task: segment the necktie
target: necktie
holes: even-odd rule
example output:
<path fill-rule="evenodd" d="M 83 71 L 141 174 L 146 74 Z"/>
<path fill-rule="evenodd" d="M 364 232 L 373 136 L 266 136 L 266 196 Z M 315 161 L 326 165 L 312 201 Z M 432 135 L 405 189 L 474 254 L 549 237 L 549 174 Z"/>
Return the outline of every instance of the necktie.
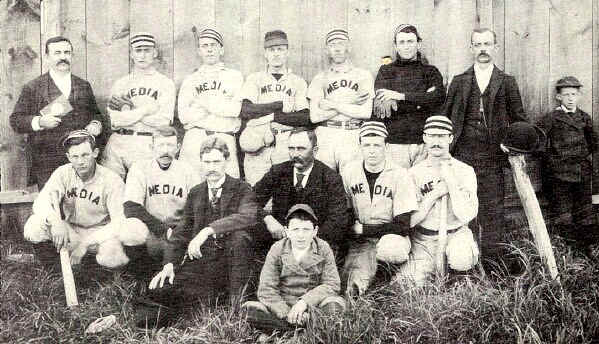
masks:
<path fill-rule="evenodd" d="M 221 188 L 210 188 L 210 191 L 212 196 L 211 203 L 212 207 L 215 207 L 219 200 L 218 194 L 218 190 Z"/>
<path fill-rule="evenodd" d="M 297 173 L 296 178 L 297 176 L 297 182 L 295 186 L 296 189 L 302 189 L 303 187 L 302 182 L 305 174 Z"/>

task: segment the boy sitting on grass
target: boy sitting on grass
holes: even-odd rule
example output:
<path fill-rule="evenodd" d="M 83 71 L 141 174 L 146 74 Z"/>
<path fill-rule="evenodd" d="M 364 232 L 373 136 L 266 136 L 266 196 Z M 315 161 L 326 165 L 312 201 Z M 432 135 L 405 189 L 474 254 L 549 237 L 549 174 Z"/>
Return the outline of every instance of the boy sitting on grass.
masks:
<path fill-rule="evenodd" d="M 286 331 L 305 324 L 309 318 L 308 307 L 318 307 L 325 313 L 330 315 L 343 311 L 345 307 L 345 300 L 338 295 L 340 288 L 340 280 L 333 253 L 328 243 L 316 237 L 318 228 L 316 224 L 318 220 L 311 207 L 305 204 L 297 204 L 290 208 L 286 217 L 288 224 L 285 230 L 286 237 L 278 241 L 271 247 L 261 272 L 257 295 L 259 302 L 255 301 L 246 302 L 244 306 L 248 311 L 248 321 L 256 328 L 269 331 L 276 330 Z"/>

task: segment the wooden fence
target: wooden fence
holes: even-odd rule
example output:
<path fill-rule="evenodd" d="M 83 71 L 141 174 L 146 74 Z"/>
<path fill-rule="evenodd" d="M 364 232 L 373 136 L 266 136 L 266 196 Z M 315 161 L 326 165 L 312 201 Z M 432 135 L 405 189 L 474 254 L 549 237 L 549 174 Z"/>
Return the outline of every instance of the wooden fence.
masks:
<path fill-rule="evenodd" d="M 74 47 L 73 72 L 91 82 L 99 104 L 104 112 L 109 88 L 121 76 L 130 71 L 128 39 L 131 32 L 148 31 L 156 34 L 159 45 L 159 69 L 175 80 L 177 86 L 199 64 L 193 30 L 213 26 L 223 34 L 225 42 L 225 62 L 246 74 L 264 67 L 262 44 L 264 33 L 270 30 L 281 29 L 287 32 L 290 42 L 290 67 L 308 81 L 325 65 L 323 36 L 331 29 L 340 27 L 348 30 L 352 39 L 354 63 L 376 74 L 382 56 L 392 54 L 392 31 L 399 23 L 411 23 L 417 26 L 423 39 L 422 50 L 431 62 L 439 68 L 446 83 L 473 63 L 468 49 L 470 31 L 476 27 L 489 27 L 496 31 L 500 48 L 496 65 L 517 77 L 527 112 L 534 118 L 555 107 L 553 85 L 558 78 L 568 74 L 575 75 L 585 85 L 582 108 L 593 113 L 596 119 L 599 114 L 599 72 L 597 52 L 599 48 L 599 4 L 593 0 L 270 0 L 42 0 L 0 0 L 0 22 L 2 29 L 0 40 L 0 74 L 2 90 L 0 94 L 0 185 L 3 190 L 25 187 L 27 162 L 23 137 L 13 133 L 8 124 L 8 118 L 24 83 L 46 71 L 43 44 L 47 38 L 60 34 L 71 38 Z"/>

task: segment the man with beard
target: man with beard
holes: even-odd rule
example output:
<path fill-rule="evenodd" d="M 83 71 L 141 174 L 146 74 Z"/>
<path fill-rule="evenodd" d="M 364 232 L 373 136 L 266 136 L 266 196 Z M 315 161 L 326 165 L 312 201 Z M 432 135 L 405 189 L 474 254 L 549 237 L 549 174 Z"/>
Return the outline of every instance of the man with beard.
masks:
<path fill-rule="evenodd" d="M 71 42 L 65 37 L 57 36 L 47 40 L 45 46 L 46 60 L 50 71 L 31 81 L 25 85 L 10 117 L 10 125 L 17 133 L 28 134 L 28 141 L 31 146 L 32 162 L 30 173 L 34 178 L 40 191 L 54 170 L 67 162 L 65 151 L 58 141 L 71 131 L 84 128 L 96 137 L 96 144 L 102 146 L 105 140 L 102 134 L 106 126 L 98 108 L 90 83 L 70 73 L 73 51 Z"/>
<path fill-rule="evenodd" d="M 133 164 L 127 176 L 124 201 L 124 212 L 127 219 L 124 223 L 121 238 L 127 254 L 131 260 L 129 267 L 138 276 L 147 277 L 149 271 L 156 271 L 157 264 L 161 263 L 167 234 L 174 228 L 181 223 L 185 202 L 190 191 L 197 183 L 197 175 L 187 163 L 174 159 L 180 148 L 176 130 L 172 127 L 160 127 L 152 137 L 151 149 L 154 155 L 153 159 L 138 161 Z"/>
<path fill-rule="evenodd" d="M 495 33 L 489 29 L 483 28 L 472 31 L 470 49 L 474 59 L 474 65 L 462 74 L 455 76 L 450 84 L 446 100 L 441 113 L 451 119 L 454 125 L 452 148 L 453 156 L 473 167 L 476 173 L 478 184 L 478 198 L 480 206 L 477 219 L 479 224 L 475 226 L 483 257 L 483 263 L 486 267 L 494 270 L 507 253 L 504 248 L 506 228 L 504 222 L 504 186 L 503 167 L 507 165 L 507 158 L 500 148 L 502 136 L 509 124 L 519 121 L 527 121 L 517 83 L 514 77 L 505 73 L 494 65 L 493 59 L 498 50 Z"/>
<path fill-rule="evenodd" d="M 347 202 L 341 178 L 336 172 L 315 158 L 318 148 L 316 135 L 313 130 L 297 127 L 292 130 L 289 137 L 288 146 L 290 160 L 273 166 L 255 186 L 256 195 L 259 206 L 263 207 L 272 197 L 272 213 L 261 212 L 258 217 L 264 221 L 258 228 L 256 239 L 263 249 L 268 249 L 275 240 L 281 239 L 284 235 L 284 229 L 285 217 L 289 209 L 296 204 L 308 204 L 314 211 L 318 219 L 319 237 L 328 242 L 335 250 L 344 247 L 348 224 L 347 215 Z"/>

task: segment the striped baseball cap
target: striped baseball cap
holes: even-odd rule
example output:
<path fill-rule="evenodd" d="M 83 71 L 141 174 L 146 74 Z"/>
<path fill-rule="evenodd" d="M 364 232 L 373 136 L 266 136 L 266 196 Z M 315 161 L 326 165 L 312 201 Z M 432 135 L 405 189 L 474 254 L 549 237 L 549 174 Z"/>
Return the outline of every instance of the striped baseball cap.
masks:
<path fill-rule="evenodd" d="M 70 140 L 77 138 L 86 138 L 90 140 L 91 142 L 95 144 L 95 137 L 86 130 L 84 129 L 80 129 L 82 130 L 75 130 L 70 132 L 64 136 L 62 138 L 60 141 L 62 146 L 66 148 L 69 143 Z"/>
<path fill-rule="evenodd" d="M 131 47 L 135 48 L 143 46 L 150 46 L 154 47 L 156 44 L 155 38 L 152 34 L 145 32 L 138 32 L 131 36 L 130 41 Z"/>
<path fill-rule="evenodd" d="M 224 42 L 223 38 L 221 34 L 215 30 L 210 28 L 208 28 L 201 31 L 198 36 L 198 39 L 205 38 L 209 38 L 215 40 L 222 46 L 224 46 Z"/>
<path fill-rule="evenodd" d="M 333 29 L 326 35 L 325 44 L 327 44 L 328 45 L 331 41 L 339 39 L 344 40 L 349 40 L 349 35 L 347 31 L 342 29 Z"/>
<path fill-rule="evenodd" d="M 437 116 L 432 116 L 426 119 L 423 130 L 425 132 L 430 129 L 435 129 L 439 130 L 446 131 L 451 134 L 453 133 L 453 126 L 452 122 L 448 117 L 444 116 L 436 115 Z"/>
<path fill-rule="evenodd" d="M 386 127 L 384 123 L 375 121 L 366 121 L 366 122 L 361 123 L 359 137 L 368 136 L 373 136 L 371 135 L 380 136 L 387 138 L 388 136 L 388 132 Z"/>
<path fill-rule="evenodd" d="M 417 41 L 420 42 L 421 41 L 421 37 L 420 37 L 416 28 L 416 27 L 410 24 L 400 24 L 395 28 L 394 33 L 394 40 L 398 33 L 402 32 L 409 33 L 413 33 L 417 36 Z"/>

